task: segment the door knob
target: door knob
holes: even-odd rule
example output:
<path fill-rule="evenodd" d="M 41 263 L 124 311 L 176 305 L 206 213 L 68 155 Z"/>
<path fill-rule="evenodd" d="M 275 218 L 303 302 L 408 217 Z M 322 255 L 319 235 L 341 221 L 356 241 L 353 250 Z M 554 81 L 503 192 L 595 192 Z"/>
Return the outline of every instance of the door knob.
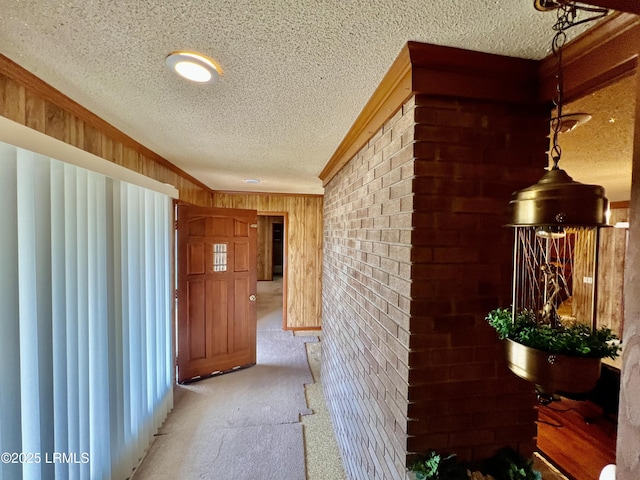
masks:
<path fill-rule="evenodd" d="M 255 302 L 257 298 L 256 295 L 253 294 L 249 296 L 249 300 L 252 302 Z"/>

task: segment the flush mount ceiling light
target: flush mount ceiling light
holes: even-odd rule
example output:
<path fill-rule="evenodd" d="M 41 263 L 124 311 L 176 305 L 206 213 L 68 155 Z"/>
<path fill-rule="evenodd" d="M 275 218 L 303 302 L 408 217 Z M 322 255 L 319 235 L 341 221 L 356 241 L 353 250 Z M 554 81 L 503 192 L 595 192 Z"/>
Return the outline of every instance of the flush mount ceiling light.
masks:
<path fill-rule="evenodd" d="M 576 182 L 563 170 L 558 167 L 561 155 L 561 150 L 558 140 L 559 134 L 576 127 L 580 122 L 584 123 L 585 119 L 571 119 L 568 128 L 563 127 L 566 117 L 562 112 L 563 102 L 563 83 L 562 48 L 567 39 L 566 30 L 576 25 L 607 16 L 608 10 L 578 6 L 573 1 L 561 0 L 550 1 L 535 0 L 535 6 L 544 5 L 550 8 L 551 3 L 557 4 L 557 20 L 553 27 L 555 33 L 552 43 L 552 50 L 557 62 L 557 86 L 554 100 L 558 115 L 551 120 L 551 128 L 553 132 L 551 152 L 553 166 L 536 184 L 514 193 L 511 200 L 512 216 L 511 226 L 536 226 L 542 235 L 559 235 L 565 227 L 595 227 L 607 225 L 606 214 L 608 203 L 603 187 L 596 185 L 589 185 Z M 576 20 L 578 9 L 596 14 L 582 20 Z"/>
<path fill-rule="evenodd" d="M 242 180 L 246 183 L 252 184 L 256 184 L 260 183 L 260 180 L 258 179 L 249 178 L 247 179 Z"/>
<path fill-rule="evenodd" d="M 190 52 L 185 52 L 181 51 L 172 53 L 166 57 L 166 65 L 177 74 L 191 81 L 202 83 L 216 83 L 221 73 L 221 69 L 214 61 L 202 55 Z"/>

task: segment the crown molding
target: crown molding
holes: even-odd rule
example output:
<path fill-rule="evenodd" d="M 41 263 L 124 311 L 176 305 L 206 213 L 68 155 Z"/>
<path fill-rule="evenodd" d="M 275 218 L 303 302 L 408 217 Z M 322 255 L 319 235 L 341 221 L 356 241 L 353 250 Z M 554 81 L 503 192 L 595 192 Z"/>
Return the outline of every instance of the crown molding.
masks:
<path fill-rule="evenodd" d="M 534 61 L 416 42 L 407 42 L 385 76 L 340 144 L 319 175 L 325 186 L 369 140 L 402 106 L 412 95 L 425 94 L 534 104 L 537 100 L 537 68 L 538 62 Z"/>

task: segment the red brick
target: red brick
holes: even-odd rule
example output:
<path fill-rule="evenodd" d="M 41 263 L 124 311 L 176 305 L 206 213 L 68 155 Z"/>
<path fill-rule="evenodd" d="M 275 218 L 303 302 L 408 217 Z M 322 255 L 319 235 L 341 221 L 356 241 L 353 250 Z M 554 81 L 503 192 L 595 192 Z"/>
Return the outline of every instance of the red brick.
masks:
<path fill-rule="evenodd" d="M 468 395 L 460 398 L 455 398 L 447 400 L 450 411 L 454 412 L 475 414 L 487 412 L 500 411 L 503 407 L 496 403 L 495 396 L 493 395 L 487 395 L 483 397 L 477 397 Z"/>
<path fill-rule="evenodd" d="M 423 225 L 415 227 L 412 233 L 412 244 L 414 247 L 419 246 L 455 246 L 459 245 L 460 239 L 460 232 L 456 230 L 442 230 L 440 229 L 434 230 L 432 226 Z"/>
<path fill-rule="evenodd" d="M 429 280 L 451 280 L 457 277 L 457 268 L 453 265 L 449 265 L 419 264 L 414 264 L 412 267 L 412 277 L 414 281 Z M 420 314 L 417 310 L 415 313 Z"/>
<path fill-rule="evenodd" d="M 478 428 L 497 427 L 503 427 L 516 424 L 518 416 L 517 411 L 500 408 L 502 409 L 491 412 L 474 413 L 473 417 L 473 426 Z"/>
<path fill-rule="evenodd" d="M 474 429 L 472 430 L 468 429 L 465 431 L 458 431 L 450 433 L 449 438 L 449 442 L 451 447 L 466 446 L 464 447 L 472 446 L 485 445 L 494 441 L 495 435 L 494 429 Z"/>
<path fill-rule="evenodd" d="M 502 345 L 483 318 L 487 311 L 509 299 L 511 232 L 502 226 L 508 219 L 508 202 L 511 192 L 539 180 L 544 159 L 545 113 L 496 102 L 422 96 L 408 100 L 325 188 L 324 307 L 326 391 L 338 431 L 347 469 L 351 478 L 402 478 L 408 453 L 429 448 L 453 449 L 458 455 L 478 459 L 508 442 L 520 448 L 533 448 L 531 432 L 535 432 L 532 387 L 506 369 Z M 452 431 L 433 434 L 432 428 Z"/>
<path fill-rule="evenodd" d="M 482 363 L 478 364 L 473 363 L 469 364 L 449 366 L 449 378 L 452 380 L 467 380 L 479 378 L 496 377 L 496 370 L 495 363 Z"/>
<path fill-rule="evenodd" d="M 453 410 L 451 408 L 451 402 L 443 400 L 434 400 L 432 401 L 425 401 L 417 403 L 410 403 L 408 407 L 408 417 L 410 422 L 414 419 L 418 419 L 432 415 L 440 416 L 441 415 L 449 415 Z"/>
<path fill-rule="evenodd" d="M 431 353 L 431 363 L 434 365 L 444 365 L 467 364 L 473 361 L 475 353 L 473 348 L 469 347 L 467 348 L 451 348 L 433 349 Z"/>
<path fill-rule="evenodd" d="M 410 343 L 410 348 L 417 350 L 419 349 L 440 348 L 449 348 L 451 341 L 451 334 L 447 333 L 433 333 L 433 326 L 425 318 L 418 319 L 414 316 L 411 322 L 412 328 L 412 332 L 415 332 L 419 330 L 425 330 L 429 333 L 423 334 L 415 333 L 411 336 Z M 426 323 L 430 327 L 418 329 L 416 325 L 420 323 Z"/>
<path fill-rule="evenodd" d="M 408 452 L 421 453 L 423 454 L 429 450 L 444 451 L 448 451 L 449 444 L 448 440 L 449 436 L 445 433 L 436 433 L 438 434 L 433 434 L 414 436 L 409 436 L 407 440 L 407 448 Z"/>
<path fill-rule="evenodd" d="M 455 198 L 453 201 L 453 212 L 469 213 L 484 214 L 486 213 L 493 214 L 505 211 L 506 202 L 502 201 L 502 199 L 491 199 L 475 197 L 476 198 Z"/>
<path fill-rule="evenodd" d="M 458 432 L 463 431 L 468 432 L 472 425 L 472 415 L 462 414 L 464 415 L 435 416 L 431 416 L 428 423 L 428 433 L 451 432 Z"/>
<path fill-rule="evenodd" d="M 475 250 L 467 248 L 439 247 L 433 249 L 433 259 L 434 263 L 474 263 L 478 261 L 478 252 Z"/>
<path fill-rule="evenodd" d="M 420 352 L 412 352 L 409 357 L 410 364 L 417 366 L 409 370 L 409 382 L 413 385 L 421 385 L 444 382 L 449 380 L 448 370 L 446 367 L 436 366 L 427 366 L 425 362 L 420 360 L 421 357 Z"/>

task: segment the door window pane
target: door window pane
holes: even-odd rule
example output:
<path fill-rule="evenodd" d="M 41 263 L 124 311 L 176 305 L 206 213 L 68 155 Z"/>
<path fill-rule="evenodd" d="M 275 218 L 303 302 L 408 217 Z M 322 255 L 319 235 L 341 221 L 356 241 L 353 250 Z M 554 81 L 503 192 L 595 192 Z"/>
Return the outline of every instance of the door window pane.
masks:
<path fill-rule="evenodd" d="M 214 257 L 213 268 L 214 272 L 223 272 L 227 271 L 227 243 L 218 243 L 214 245 Z"/>

